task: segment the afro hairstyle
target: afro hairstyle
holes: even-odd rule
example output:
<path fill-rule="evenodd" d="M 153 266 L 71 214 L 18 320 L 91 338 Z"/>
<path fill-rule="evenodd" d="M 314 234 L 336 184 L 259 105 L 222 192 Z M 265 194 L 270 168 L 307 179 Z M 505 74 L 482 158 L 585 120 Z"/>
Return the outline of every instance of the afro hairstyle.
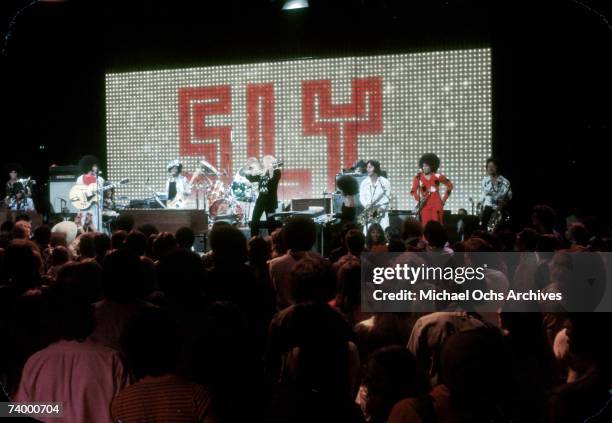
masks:
<path fill-rule="evenodd" d="M 355 178 L 349 175 L 342 175 L 336 182 L 337 188 L 341 191 L 343 195 L 356 195 L 359 190 L 358 182 Z"/>
<path fill-rule="evenodd" d="M 437 172 L 438 169 L 440 165 L 440 160 L 436 154 L 432 153 L 425 153 L 427 154 L 423 154 L 419 160 L 419 167 L 422 168 L 424 164 L 428 164 L 431 168 L 433 172 Z"/>
<path fill-rule="evenodd" d="M 92 170 L 92 167 L 99 164 L 98 158 L 92 155 L 86 155 L 81 158 L 79 162 L 79 168 L 81 172 L 85 174 Z"/>

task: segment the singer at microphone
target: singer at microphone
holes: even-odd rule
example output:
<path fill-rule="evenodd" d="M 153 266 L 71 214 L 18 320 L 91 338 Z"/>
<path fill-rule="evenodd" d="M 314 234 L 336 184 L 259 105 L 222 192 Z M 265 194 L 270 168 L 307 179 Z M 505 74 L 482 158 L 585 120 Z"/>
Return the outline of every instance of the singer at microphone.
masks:
<path fill-rule="evenodd" d="M 433 152 L 422 155 L 419 161 L 420 170 L 414 178 L 412 182 L 411 194 L 417 203 L 415 211 L 419 219 L 424 226 L 430 221 L 436 221 L 443 224 L 443 212 L 444 206 L 453 188 L 453 183 L 444 175 L 437 172 L 440 165 L 440 160 Z M 441 185 L 445 187 L 443 195 L 440 192 Z"/>
<path fill-rule="evenodd" d="M 105 182 L 104 178 L 100 176 L 101 172 L 99 168 L 99 161 L 95 156 L 89 155 L 85 155 L 79 162 L 79 167 L 82 173 L 82 175 L 77 178 L 77 184 L 89 186 L 93 185 L 96 192 L 101 194 Z M 102 200 L 98 201 L 93 201 L 89 207 L 80 211 L 81 219 L 82 222 L 86 221 L 86 217 L 91 216 L 91 225 L 87 226 L 87 230 L 96 231 L 102 231 Z"/>

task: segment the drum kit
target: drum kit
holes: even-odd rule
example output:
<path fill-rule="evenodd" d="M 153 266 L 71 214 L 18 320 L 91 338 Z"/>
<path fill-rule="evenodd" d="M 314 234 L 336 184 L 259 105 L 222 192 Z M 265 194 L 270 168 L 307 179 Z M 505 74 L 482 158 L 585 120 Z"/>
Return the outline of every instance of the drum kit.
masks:
<path fill-rule="evenodd" d="M 257 197 L 257 191 L 255 186 L 245 176 L 245 171 L 251 167 L 250 163 L 242 167 L 234 176 L 231 184 L 226 185 L 221 178 L 222 174 L 211 164 L 204 159 L 199 162 L 200 168 L 200 172 L 204 177 L 204 182 L 200 185 L 205 191 L 206 204 L 208 204 L 209 218 L 211 222 L 220 221 L 220 220 L 246 224 L 248 218 L 251 211 L 251 206 L 255 201 Z M 210 179 L 215 177 L 214 181 Z"/>

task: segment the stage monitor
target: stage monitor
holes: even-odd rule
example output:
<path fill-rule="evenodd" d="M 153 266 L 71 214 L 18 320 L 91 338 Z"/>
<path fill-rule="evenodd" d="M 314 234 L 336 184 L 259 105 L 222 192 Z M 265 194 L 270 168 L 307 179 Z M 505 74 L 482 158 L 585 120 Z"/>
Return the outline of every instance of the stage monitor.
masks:
<path fill-rule="evenodd" d="M 203 157 L 222 172 L 226 184 L 248 158 L 272 154 L 284 162 L 278 199 L 288 201 L 294 198 L 317 198 L 335 189 L 335 175 L 359 159 L 378 159 L 390 180 L 393 195 L 392 208 L 409 209 L 415 205 L 409 194 L 411 179 L 418 171 L 418 159 L 423 153 L 435 152 L 441 160 L 440 172 L 446 174 L 456 187 L 447 204 L 446 209 L 469 208 L 468 197 L 477 197 L 487 158 L 491 153 L 491 51 L 487 48 L 373 56 L 312 59 L 106 74 L 106 125 L 109 180 L 130 177 L 131 183 L 117 190 L 133 199 L 141 199 L 165 188 L 168 161 L 179 159 L 189 177 Z"/>

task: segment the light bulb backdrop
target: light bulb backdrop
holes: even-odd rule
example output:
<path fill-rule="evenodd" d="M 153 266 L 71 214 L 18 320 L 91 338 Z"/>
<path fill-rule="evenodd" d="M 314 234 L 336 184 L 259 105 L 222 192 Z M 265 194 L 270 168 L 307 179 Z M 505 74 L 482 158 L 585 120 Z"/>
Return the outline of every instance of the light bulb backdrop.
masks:
<path fill-rule="evenodd" d="M 304 60 L 106 74 L 106 115 L 108 175 L 112 181 L 129 176 L 131 183 L 120 188 L 121 194 L 134 198 L 150 197 L 150 189 L 162 191 L 167 177 L 166 163 L 179 158 L 186 173 L 193 171 L 201 158 L 226 171 L 225 182 L 246 162 L 247 157 L 271 154 L 285 162 L 278 199 L 321 197 L 322 192 L 334 190 L 335 175 L 358 159 L 377 159 L 388 174 L 393 194 L 393 207 L 397 209 L 411 208 L 414 202 L 409 195 L 411 179 L 418 169 L 418 159 L 423 153 L 434 152 L 442 159 L 439 172 L 447 175 L 456 187 L 445 208 L 455 211 L 461 207 L 469 208 L 468 197 L 477 197 L 486 159 L 491 153 L 491 51 L 487 48 L 390 55 Z"/>

